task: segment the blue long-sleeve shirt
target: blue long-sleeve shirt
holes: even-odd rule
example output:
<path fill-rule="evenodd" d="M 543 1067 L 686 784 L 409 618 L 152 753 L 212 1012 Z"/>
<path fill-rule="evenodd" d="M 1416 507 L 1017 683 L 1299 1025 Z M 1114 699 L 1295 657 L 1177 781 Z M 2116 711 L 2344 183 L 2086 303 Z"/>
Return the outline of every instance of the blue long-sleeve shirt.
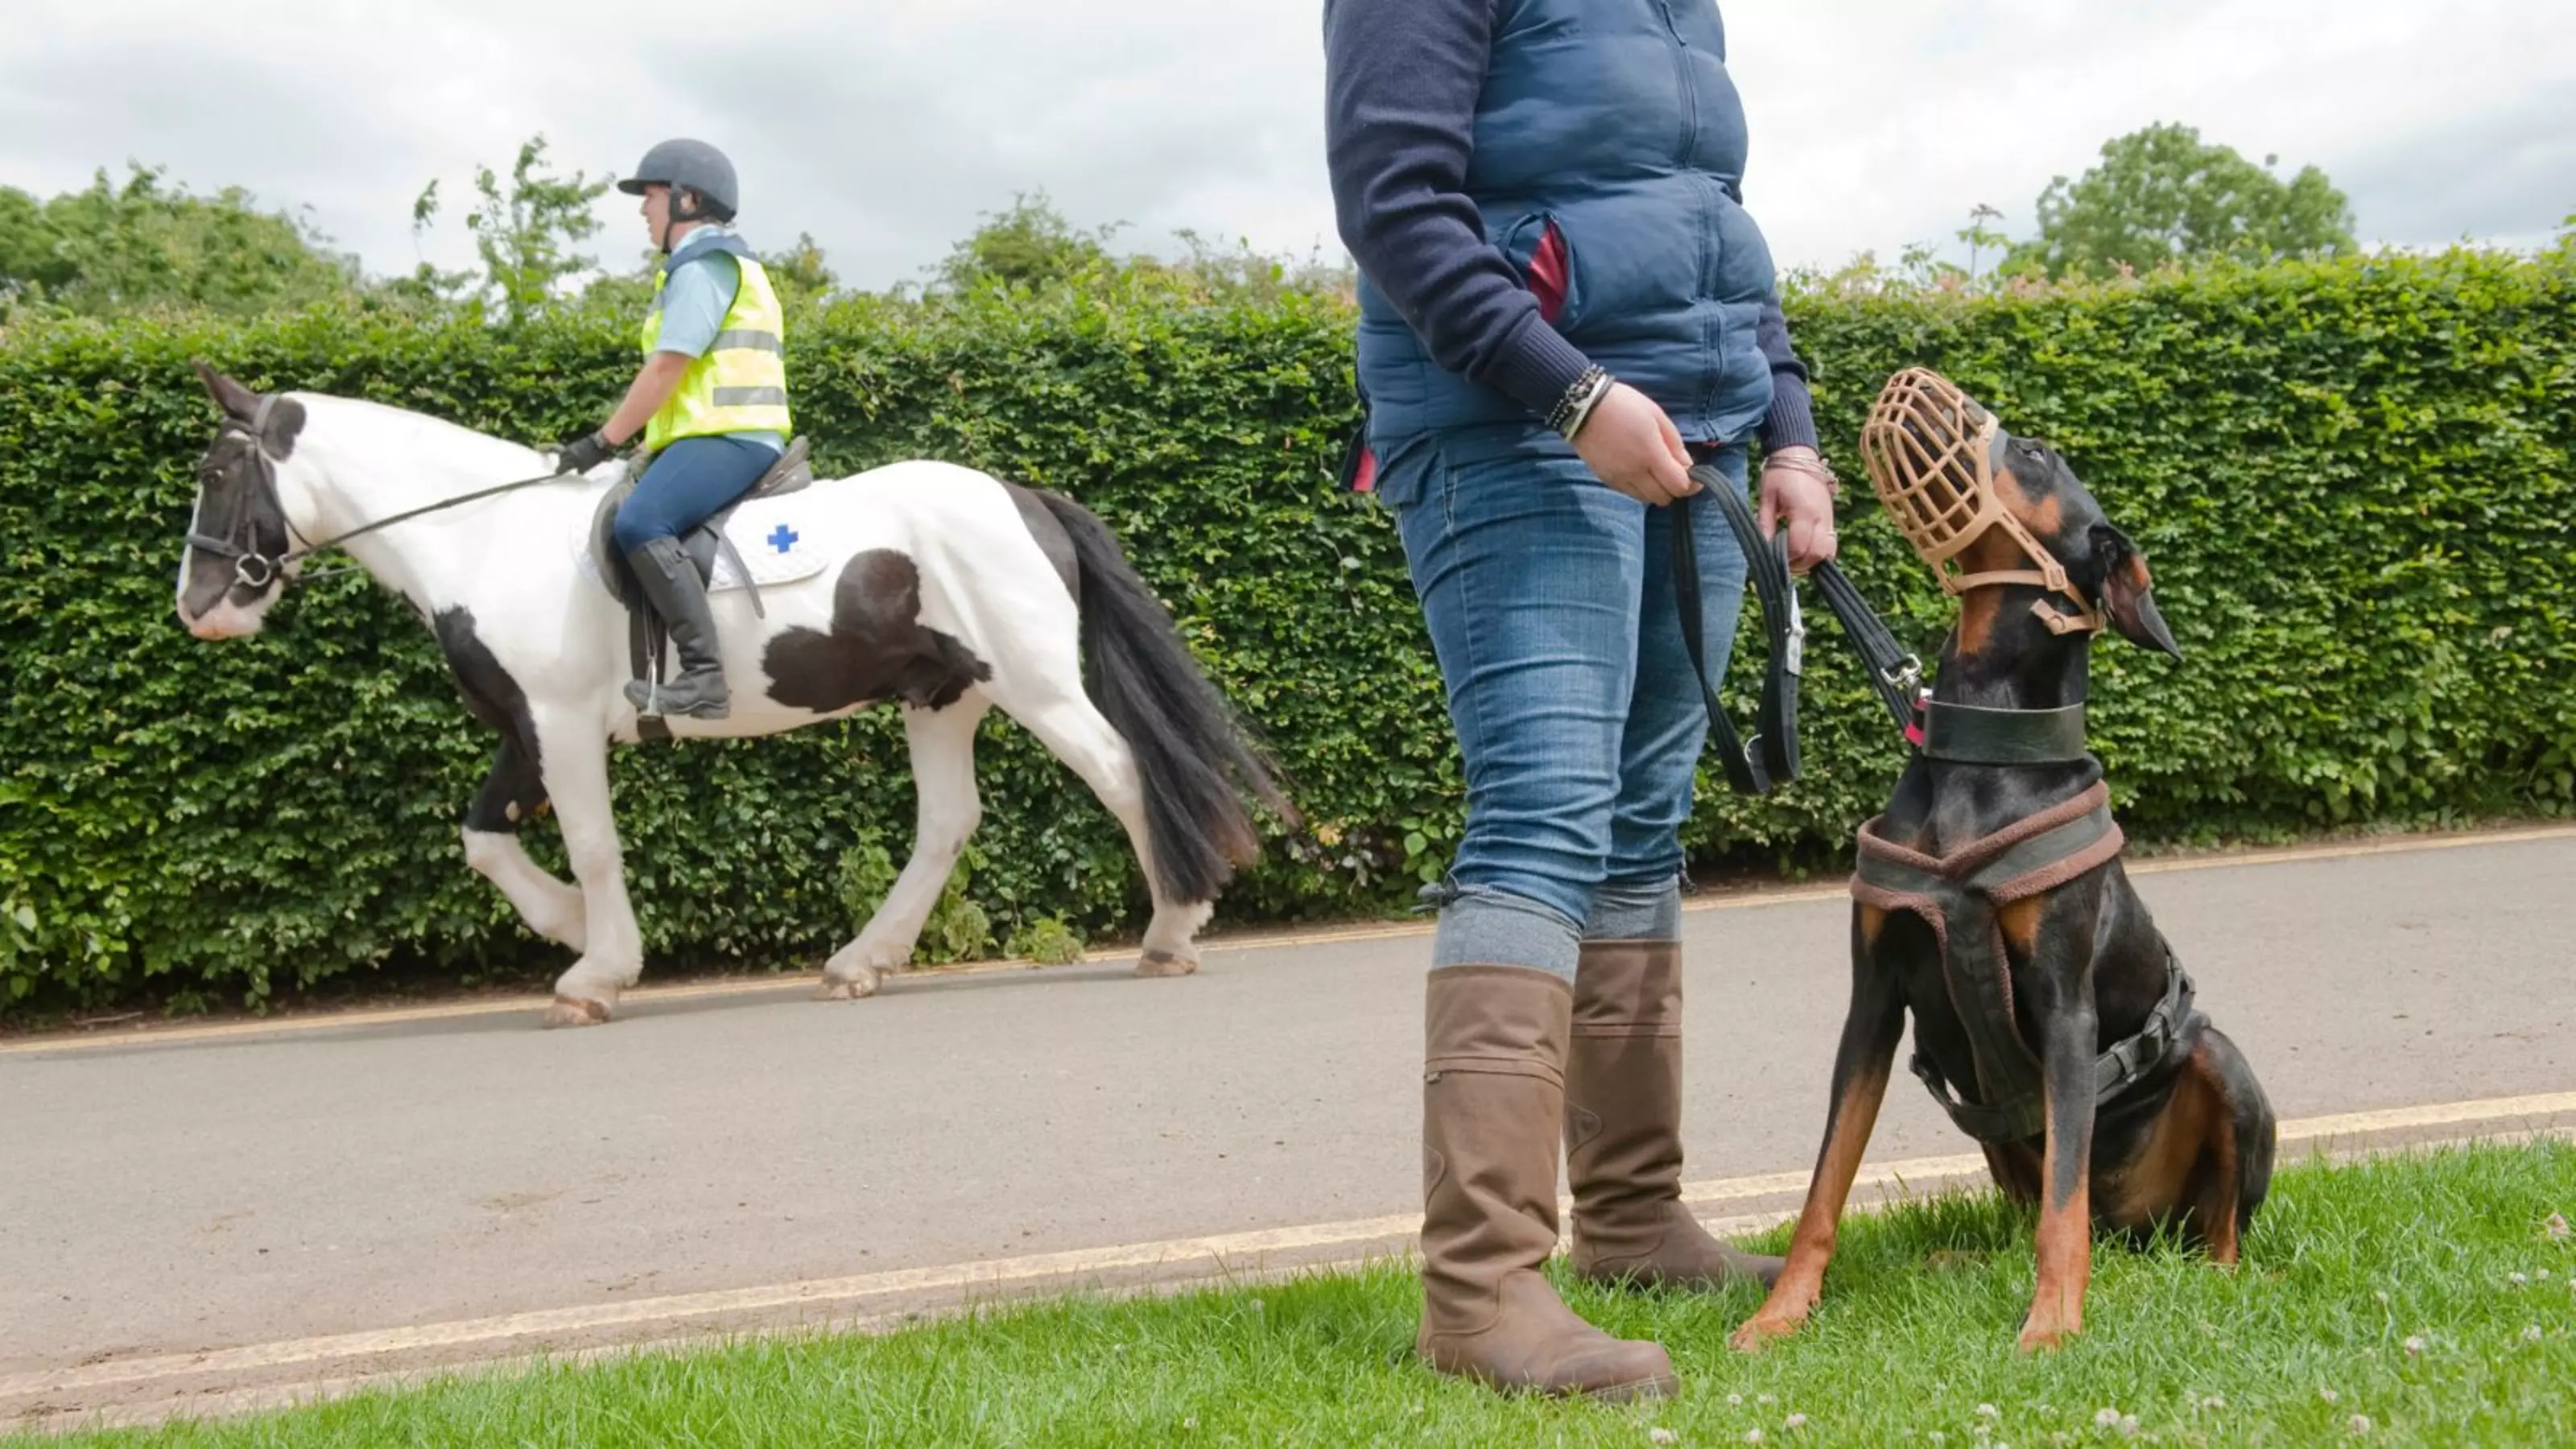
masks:
<path fill-rule="evenodd" d="M 1327 160 L 1343 241 L 1370 279 L 1403 313 L 1439 364 L 1545 415 L 1589 364 L 1584 354 L 1541 317 L 1537 301 L 1505 258 L 1484 239 L 1483 220 L 1464 188 L 1493 29 L 1496 0 L 1327 0 L 1324 25 L 1327 62 Z M 1816 444 L 1805 365 L 1796 355 L 1775 292 L 1764 307 L 1756 338 L 1773 372 L 1774 397 L 1760 430 L 1766 448 Z"/>

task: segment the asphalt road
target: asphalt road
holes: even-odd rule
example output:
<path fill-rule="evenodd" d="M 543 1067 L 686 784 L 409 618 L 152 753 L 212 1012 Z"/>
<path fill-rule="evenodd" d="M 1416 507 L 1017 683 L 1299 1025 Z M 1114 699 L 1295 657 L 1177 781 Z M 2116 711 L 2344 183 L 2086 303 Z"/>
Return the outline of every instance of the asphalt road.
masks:
<path fill-rule="evenodd" d="M 59 1370 L 310 1337 L 1417 1212 L 1421 935 L 1384 930 L 1357 938 L 1213 949 L 1197 978 L 1137 981 L 1121 963 L 895 980 L 876 1000 L 819 1004 L 778 988 L 639 998 L 608 1028 L 540 1033 L 532 1009 L 0 1049 L 0 1418 L 82 1402 L 44 1382 Z M 2201 1005 L 2241 1043 L 2284 1119 L 2576 1089 L 2576 833 L 2533 832 L 2503 841 L 2146 871 L 2139 887 L 2199 981 Z M 1813 1156 L 1846 982 L 1846 904 L 1812 890 L 1694 908 L 1688 915 L 1688 1178 L 1803 1171 Z M 1960 1153 L 1969 1146 L 1900 1073 L 1871 1150 L 1877 1161 Z"/>

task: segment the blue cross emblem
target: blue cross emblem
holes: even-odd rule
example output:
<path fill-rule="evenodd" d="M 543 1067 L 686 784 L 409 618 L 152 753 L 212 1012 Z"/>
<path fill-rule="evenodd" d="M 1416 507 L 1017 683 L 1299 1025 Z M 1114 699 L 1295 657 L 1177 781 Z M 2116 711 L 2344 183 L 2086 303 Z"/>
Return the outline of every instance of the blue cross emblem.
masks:
<path fill-rule="evenodd" d="M 781 555 L 789 552 L 800 536 L 785 523 L 781 523 L 766 539 Z"/>

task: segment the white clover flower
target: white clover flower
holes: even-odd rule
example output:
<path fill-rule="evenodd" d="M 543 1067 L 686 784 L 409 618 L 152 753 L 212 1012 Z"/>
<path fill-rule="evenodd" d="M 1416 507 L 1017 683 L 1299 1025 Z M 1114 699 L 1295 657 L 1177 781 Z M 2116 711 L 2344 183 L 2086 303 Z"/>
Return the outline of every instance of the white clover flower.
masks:
<path fill-rule="evenodd" d="M 1999 1418 L 2000 1410 L 1992 1403 L 1980 1403 L 1974 1412 L 1980 1417 L 1990 1419 Z"/>
<path fill-rule="evenodd" d="M 2110 1406 L 2098 1410 L 2094 1417 L 2094 1422 L 2097 1427 L 2108 1428 L 2114 1427 L 2120 1422 L 2121 1416 L 2120 1411 Z"/>
<path fill-rule="evenodd" d="M 1784 1428 L 1793 1431 L 1803 1429 L 1807 1422 L 1807 1416 L 1802 1413 L 1791 1413 L 1784 1422 Z"/>
<path fill-rule="evenodd" d="M 2368 1416 L 2360 1414 L 2354 1414 L 2348 1422 L 2349 1431 L 2356 1436 L 2369 1434 L 2372 1430 L 2372 1422 Z"/>
<path fill-rule="evenodd" d="M 2409 1356 L 2421 1355 L 2429 1347 L 2426 1338 L 2421 1335 L 2412 1335 L 2403 1341 L 2402 1347 Z"/>

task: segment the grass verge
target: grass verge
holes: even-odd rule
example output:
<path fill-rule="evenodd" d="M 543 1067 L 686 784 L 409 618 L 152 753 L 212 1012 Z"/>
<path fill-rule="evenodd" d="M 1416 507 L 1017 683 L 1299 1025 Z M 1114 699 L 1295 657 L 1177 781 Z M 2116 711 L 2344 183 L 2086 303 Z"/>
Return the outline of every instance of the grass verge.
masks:
<path fill-rule="evenodd" d="M 1723 1346 L 1758 1295 L 1570 1291 L 1577 1309 L 1612 1332 L 1667 1344 L 1686 1383 L 1681 1399 L 1627 1408 L 1501 1397 L 1421 1371 L 1409 1360 L 1417 1289 L 1401 1264 L 1165 1298 L 1075 1299 L 997 1310 L 888 1335 L 786 1338 L 380 1391 L 258 1418 L 96 1435 L 79 1442 L 122 1445 L 593 1444 L 1809 1444 L 1942 1443 L 1960 1449 L 2094 1443 L 2576 1443 L 2576 1244 L 2561 1215 L 2576 1215 L 2576 1144 L 2452 1148 L 2352 1165 L 2302 1164 L 2282 1171 L 2233 1277 L 2173 1248 L 2098 1247 L 2085 1336 L 2060 1354 L 2024 1360 L 2012 1344 L 2033 1280 L 2029 1218 L 1988 1195 L 1939 1198 L 1848 1223 L 1822 1308 L 1801 1337 L 1754 1359 Z"/>

